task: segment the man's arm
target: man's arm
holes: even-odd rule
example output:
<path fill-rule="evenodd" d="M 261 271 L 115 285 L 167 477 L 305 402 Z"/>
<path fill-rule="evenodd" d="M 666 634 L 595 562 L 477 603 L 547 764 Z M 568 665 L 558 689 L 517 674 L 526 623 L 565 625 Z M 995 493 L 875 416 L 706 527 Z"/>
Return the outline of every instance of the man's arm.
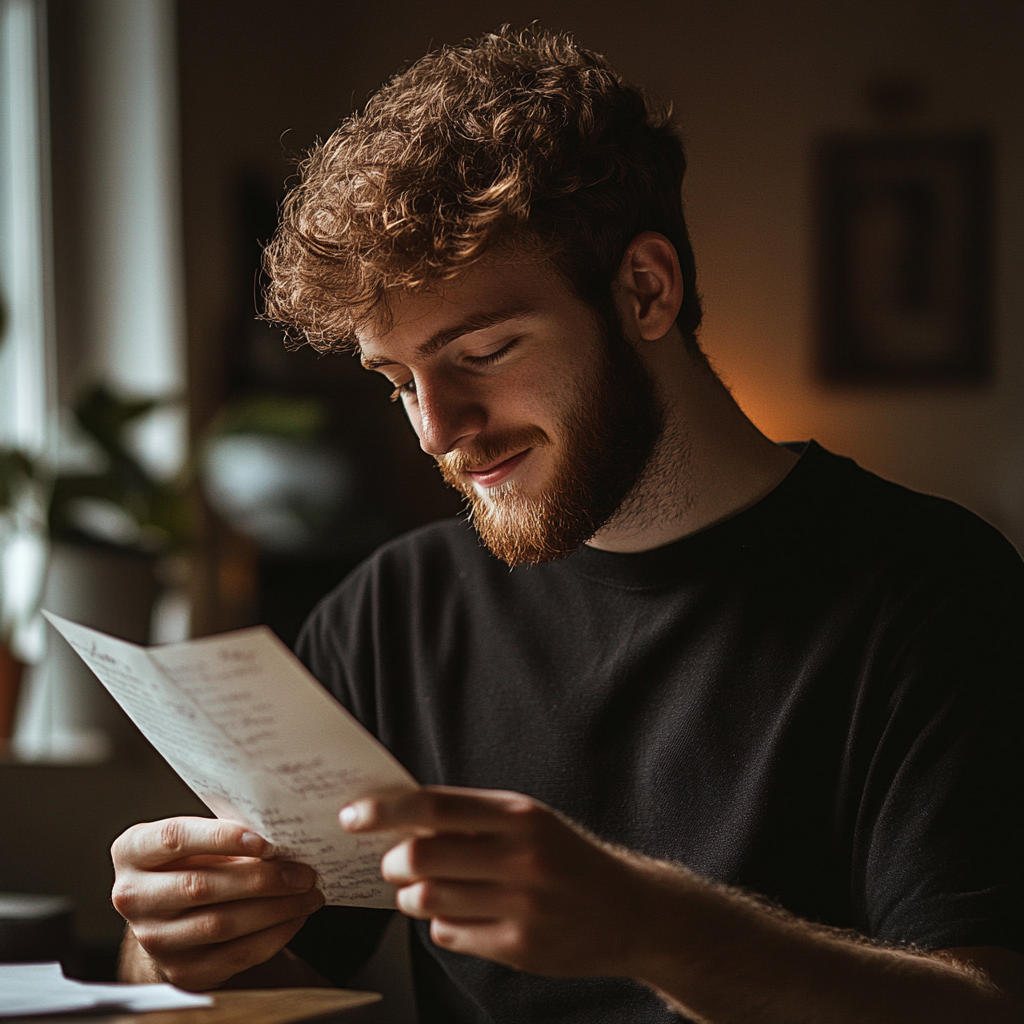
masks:
<path fill-rule="evenodd" d="M 1024 957 L 996 948 L 956 949 L 936 953 L 901 950 L 869 942 L 860 936 L 812 924 L 734 889 L 710 884 L 669 865 L 636 865 L 653 881 L 652 895 L 661 890 L 660 911 L 653 914 L 660 951 L 653 941 L 646 945 L 635 976 L 660 992 L 671 1005 L 701 1021 L 717 1022 L 756 1020 L 796 1022 L 920 1022 L 924 1024 L 997 1024 L 1024 1020 Z"/>
<path fill-rule="evenodd" d="M 518 969 L 546 975 L 607 975 L 633 977 L 660 992 L 669 1003 L 697 1021 L 720 1024 L 750 1020 L 846 1024 L 922 1021 L 928 1024 L 996 1024 L 1021 1021 L 1024 1010 L 1023 958 L 1008 951 L 978 949 L 926 954 L 887 948 L 806 922 L 729 887 L 707 882 L 680 866 L 656 861 L 605 844 L 543 805 L 520 794 L 429 786 L 417 792 L 356 801 L 342 810 L 342 825 L 351 831 L 401 830 L 411 836 L 384 856 L 383 876 L 399 888 L 398 907 L 409 916 L 431 920 L 431 939 L 445 949 L 490 959 Z"/>

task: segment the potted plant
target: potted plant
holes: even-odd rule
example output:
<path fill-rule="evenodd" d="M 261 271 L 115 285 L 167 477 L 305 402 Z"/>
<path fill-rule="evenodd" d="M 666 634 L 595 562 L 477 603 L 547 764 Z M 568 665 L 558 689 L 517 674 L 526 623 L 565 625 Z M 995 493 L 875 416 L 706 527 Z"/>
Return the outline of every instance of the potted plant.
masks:
<path fill-rule="evenodd" d="M 84 392 L 62 432 L 60 467 L 45 491 L 40 474 L 22 457 L 10 456 L 8 476 L 13 481 L 30 472 L 37 485 L 32 526 L 49 560 L 44 589 L 41 574 L 31 599 L 34 610 L 42 598 L 46 609 L 141 643 L 149 642 L 154 605 L 166 591 L 167 581 L 162 570 L 188 548 L 193 530 L 185 469 L 168 479 L 158 478 L 133 449 L 132 430 L 162 404 L 157 400 L 125 400 L 101 385 Z M 21 759 L 82 763 L 104 760 L 114 748 L 135 744 L 138 736 L 73 653 L 60 641 L 51 644 L 35 676 L 19 727 L 16 754 Z M 8 502 L 8 521 L 16 508 L 21 522 L 27 518 L 25 482 L 8 487 L 11 495 L 22 494 L 21 502 Z M 3 575 L 5 581 L 26 580 L 23 568 Z M 3 598 L 14 613 L 26 603 L 24 595 L 17 604 Z M 19 658 L 10 659 L 12 680 L 18 676 Z M 41 648 L 45 636 L 39 622 Z"/>

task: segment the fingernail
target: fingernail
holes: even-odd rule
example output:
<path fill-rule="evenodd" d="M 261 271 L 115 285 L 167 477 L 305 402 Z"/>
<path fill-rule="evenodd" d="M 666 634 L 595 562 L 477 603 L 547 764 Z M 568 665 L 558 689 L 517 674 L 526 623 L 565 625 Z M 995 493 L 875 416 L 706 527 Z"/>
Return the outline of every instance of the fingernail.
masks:
<path fill-rule="evenodd" d="M 309 868 L 296 864 L 285 864 L 281 870 L 281 877 L 284 884 L 293 889 L 303 891 L 310 889 L 315 881 L 315 875 Z"/>
<path fill-rule="evenodd" d="M 350 804 L 342 808 L 340 812 L 340 820 L 343 827 L 349 828 L 358 825 L 361 817 L 359 809 L 356 805 Z"/>
<path fill-rule="evenodd" d="M 258 855 L 262 853 L 266 847 L 266 842 L 262 837 L 255 833 L 250 831 L 245 831 L 241 838 L 241 843 L 248 851 L 254 855 Z"/>

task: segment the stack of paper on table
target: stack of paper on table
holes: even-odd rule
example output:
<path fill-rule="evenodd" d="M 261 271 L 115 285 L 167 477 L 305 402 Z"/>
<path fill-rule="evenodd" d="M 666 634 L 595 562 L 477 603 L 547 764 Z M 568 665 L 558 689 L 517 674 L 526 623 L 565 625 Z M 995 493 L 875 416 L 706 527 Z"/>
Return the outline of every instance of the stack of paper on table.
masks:
<path fill-rule="evenodd" d="M 154 1010 L 212 1006 L 212 997 L 185 992 L 169 984 L 128 985 L 84 983 L 65 978 L 59 962 L 23 964 L 0 964 L 0 1017 L 7 1016 L 67 1012 L 101 1008 L 137 1012 Z"/>
<path fill-rule="evenodd" d="M 217 817 L 240 822 L 273 844 L 275 856 L 309 864 L 317 873 L 327 904 L 394 908 L 394 889 L 382 880 L 378 867 L 383 854 L 399 840 L 395 835 L 353 836 L 342 830 L 337 818 L 342 804 L 377 791 L 417 788 L 416 780 L 313 677 L 269 629 L 262 627 L 146 649 L 50 614 L 44 613 L 93 671 L 152 744 Z"/>

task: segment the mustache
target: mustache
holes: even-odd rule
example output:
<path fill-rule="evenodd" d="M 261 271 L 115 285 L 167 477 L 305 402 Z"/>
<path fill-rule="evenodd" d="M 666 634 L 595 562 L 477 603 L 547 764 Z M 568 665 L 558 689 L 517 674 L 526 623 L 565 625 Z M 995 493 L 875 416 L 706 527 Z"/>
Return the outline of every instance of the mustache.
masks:
<path fill-rule="evenodd" d="M 475 467 L 490 465 L 526 448 L 550 446 L 552 442 L 546 432 L 537 425 L 496 432 L 477 439 L 471 444 L 435 458 L 446 478 L 452 478 L 467 472 Z"/>

